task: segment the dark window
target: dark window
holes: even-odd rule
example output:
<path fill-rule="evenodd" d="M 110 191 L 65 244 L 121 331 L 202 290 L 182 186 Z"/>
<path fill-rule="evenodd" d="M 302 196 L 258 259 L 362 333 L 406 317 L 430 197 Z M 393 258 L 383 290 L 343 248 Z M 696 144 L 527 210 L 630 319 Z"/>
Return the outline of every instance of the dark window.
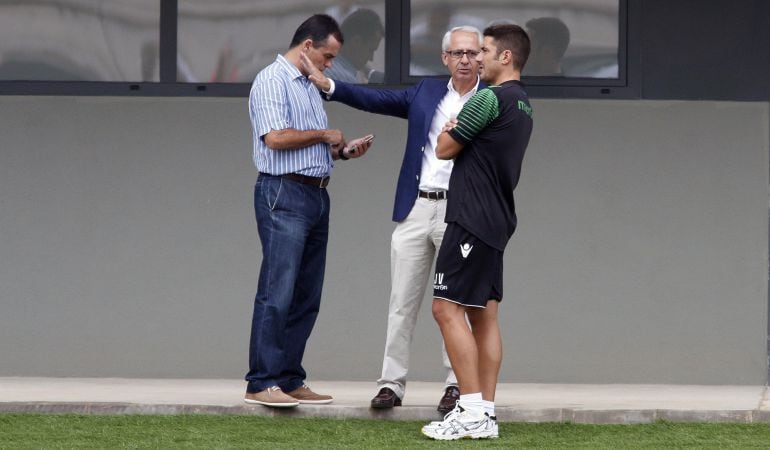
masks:
<path fill-rule="evenodd" d="M 461 2 L 443 0 L 411 0 L 410 45 L 409 76 L 446 74 L 441 58 L 442 38 L 446 31 L 454 27 L 466 25 L 475 27 L 481 31 L 492 23 L 514 23 L 526 29 L 531 39 L 531 54 L 524 71 L 523 76 L 606 79 L 619 79 L 619 0 L 574 0 L 533 2 L 529 0 L 509 0 Z"/>
<path fill-rule="evenodd" d="M 160 21 L 159 2 L 155 0 L 113 0 L 109 1 L 91 0 L 41 0 L 33 2 L 13 1 L 0 1 L 0 80 L 90 81 L 97 82 L 127 81 L 132 82 L 159 81 L 158 71 L 159 51 L 158 29 Z"/>
<path fill-rule="evenodd" d="M 302 21 L 315 12 L 328 13 L 340 23 L 346 43 L 328 71 L 334 78 L 352 82 L 382 82 L 385 68 L 384 59 L 385 50 L 384 33 L 385 0 L 365 1 L 287 0 L 237 1 L 178 0 L 178 35 L 177 80 L 181 82 L 200 83 L 250 83 L 258 72 L 287 50 L 295 30 Z"/>
<path fill-rule="evenodd" d="M 312 13 L 326 12 L 339 20 L 347 41 L 327 74 L 339 80 L 400 86 L 416 83 L 423 76 L 447 75 L 441 60 L 441 41 L 444 33 L 453 26 L 472 25 L 481 30 L 494 21 L 510 21 L 532 29 L 533 53 L 523 75 L 531 95 L 548 97 L 603 97 L 630 98 L 638 96 L 638 81 L 628 82 L 638 68 L 628 67 L 627 48 L 627 0 L 267 0 L 7 0 L 0 0 L 0 94 L 93 95 L 245 96 L 256 73 L 286 51 L 297 26 Z M 546 49 L 565 40 L 565 28 L 569 37 L 563 54 Z M 548 56 L 559 54 L 557 66 Z"/>

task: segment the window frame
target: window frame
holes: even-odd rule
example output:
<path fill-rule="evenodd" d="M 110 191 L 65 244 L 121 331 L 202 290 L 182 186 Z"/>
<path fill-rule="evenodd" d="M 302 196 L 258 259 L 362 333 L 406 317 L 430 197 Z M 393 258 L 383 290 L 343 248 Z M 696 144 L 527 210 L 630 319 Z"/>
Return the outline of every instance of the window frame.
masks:
<path fill-rule="evenodd" d="M 250 83 L 190 83 L 177 81 L 176 64 L 178 20 L 178 0 L 160 0 L 159 47 L 159 82 L 36 81 L 12 80 L 0 80 L 0 95 L 107 96 L 216 97 L 244 97 L 248 95 Z M 629 0 L 619 0 L 618 79 L 604 79 L 560 77 L 522 77 L 531 97 L 556 98 L 603 98 L 620 99 L 641 97 L 638 85 L 638 58 L 633 58 L 629 50 L 636 41 L 638 31 L 630 19 Z M 409 75 L 410 41 L 410 0 L 385 0 L 385 79 L 383 84 L 373 84 L 368 86 L 389 88 L 411 86 L 426 77 Z"/>

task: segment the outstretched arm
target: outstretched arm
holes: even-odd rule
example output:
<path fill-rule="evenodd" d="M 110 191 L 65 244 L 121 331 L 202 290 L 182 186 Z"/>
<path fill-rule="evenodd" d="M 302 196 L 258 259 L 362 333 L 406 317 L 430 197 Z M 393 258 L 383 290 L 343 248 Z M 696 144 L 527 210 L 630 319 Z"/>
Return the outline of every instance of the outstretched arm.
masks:
<path fill-rule="evenodd" d="M 375 89 L 354 84 L 342 82 L 337 80 L 333 81 L 311 63 L 305 55 L 301 55 L 301 63 L 308 74 L 308 78 L 317 88 L 326 93 L 333 89 L 331 93 L 322 95 L 326 100 L 338 101 L 350 106 L 364 111 L 403 118 L 407 118 L 411 104 L 418 88 L 419 84 L 408 89 L 402 90 Z"/>

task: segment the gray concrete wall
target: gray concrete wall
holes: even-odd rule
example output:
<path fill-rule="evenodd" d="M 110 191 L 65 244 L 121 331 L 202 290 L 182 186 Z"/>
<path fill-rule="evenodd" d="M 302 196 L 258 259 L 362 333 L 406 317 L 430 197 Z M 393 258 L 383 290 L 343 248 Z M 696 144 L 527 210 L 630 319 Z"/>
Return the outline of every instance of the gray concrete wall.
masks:
<path fill-rule="evenodd" d="M 505 255 L 505 298 L 501 310 L 505 352 L 501 382 L 765 384 L 767 368 L 768 105 L 764 103 L 534 100 L 536 126 L 518 192 L 519 228 Z M 260 255 L 252 208 L 253 170 L 245 99 L 1 97 L 0 108 L 0 376 L 241 377 L 246 369 L 248 334 Z M 379 137 L 366 159 L 339 163 L 329 188 L 333 203 L 328 270 L 321 313 L 305 359 L 312 379 L 376 380 L 380 369 L 388 297 L 392 194 L 402 153 L 405 121 L 360 113 L 334 103 L 328 107 L 331 123 L 342 127 L 348 137 L 373 132 Z M 440 380 L 440 337 L 425 300 L 413 348 L 412 380 Z"/>

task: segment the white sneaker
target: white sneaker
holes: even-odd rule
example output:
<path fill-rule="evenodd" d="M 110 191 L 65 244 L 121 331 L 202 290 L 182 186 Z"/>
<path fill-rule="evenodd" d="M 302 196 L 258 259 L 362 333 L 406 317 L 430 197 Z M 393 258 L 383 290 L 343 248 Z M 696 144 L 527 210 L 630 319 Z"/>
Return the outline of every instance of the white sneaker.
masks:
<path fill-rule="evenodd" d="M 498 438 L 499 436 L 499 430 L 496 416 L 489 416 L 490 421 L 492 424 L 490 438 Z"/>
<path fill-rule="evenodd" d="M 459 412 L 454 414 L 441 422 L 432 422 L 422 428 L 422 433 L 430 438 L 438 440 L 454 440 L 466 438 L 476 439 L 491 438 L 495 438 L 499 437 L 498 427 L 496 421 L 486 414 L 473 413 L 469 411 L 460 408 Z M 454 410 L 446 415 L 454 413 Z"/>
<path fill-rule="evenodd" d="M 443 419 L 439 421 L 432 421 L 428 426 L 438 426 L 442 424 L 450 422 L 452 418 L 464 411 L 464 409 L 460 406 L 458 401 L 456 404 L 455 408 L 446 414 L 445 414 Z"/>

